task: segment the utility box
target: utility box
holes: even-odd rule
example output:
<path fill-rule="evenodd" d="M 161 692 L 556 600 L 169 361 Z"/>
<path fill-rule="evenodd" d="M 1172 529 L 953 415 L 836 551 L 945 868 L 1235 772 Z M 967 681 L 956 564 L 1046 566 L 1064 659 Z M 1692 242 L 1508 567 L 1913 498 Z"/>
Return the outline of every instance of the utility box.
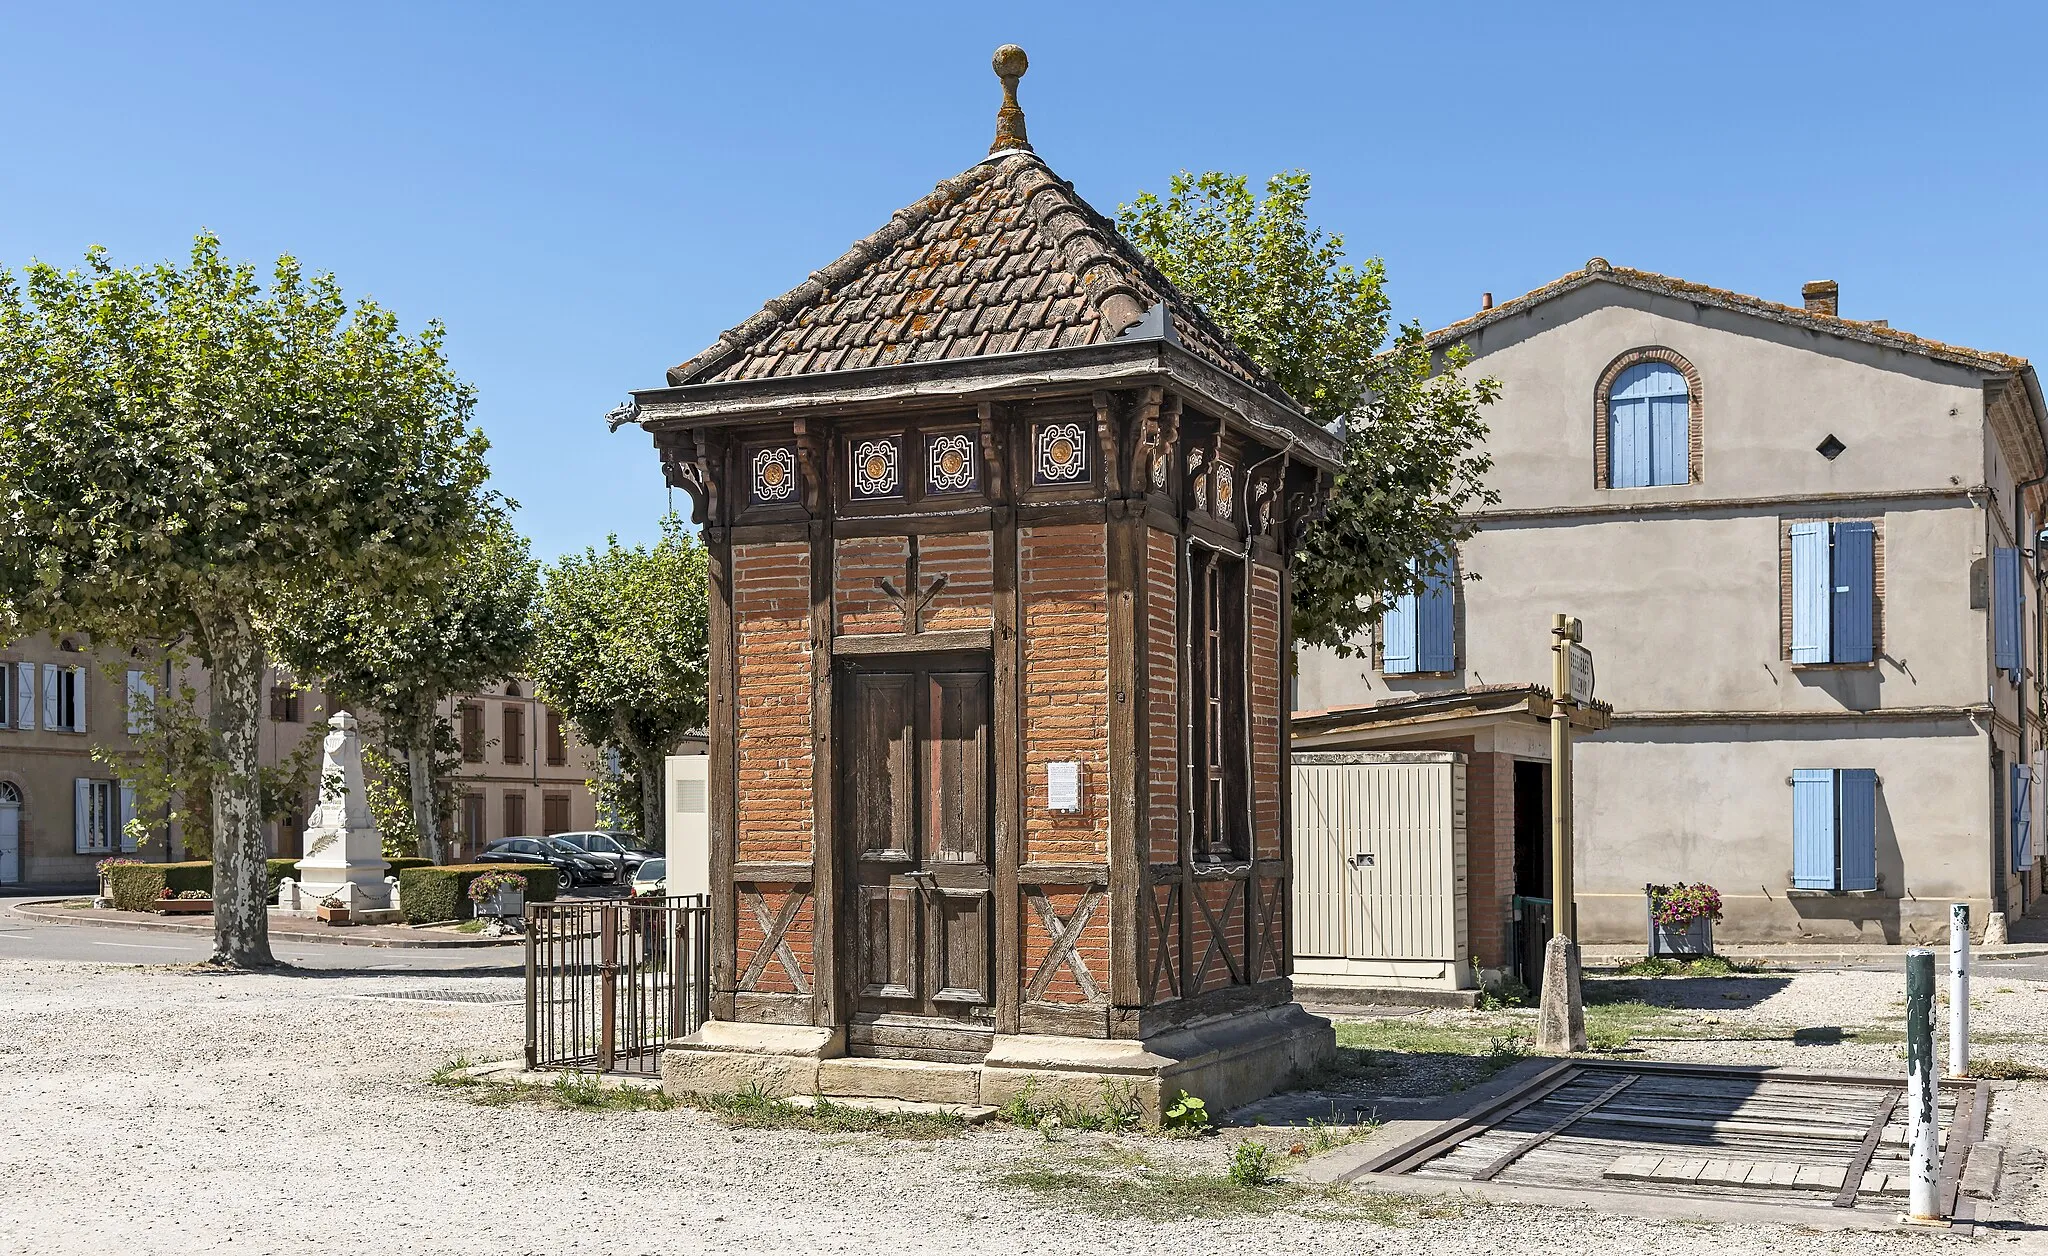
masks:
<path fill-rule="evenodd" d="M 670 756 L 665 760 L 665 796 L 668 801 L 665 829 L 666 891 L 669 895 L 697 895 L 710 893 L 709 758 L 701 754 Z"/>
<path fill-rule="evenodd" d="M 1462 990 L 1474 986 L 1467 914 L 1466 756 L 1449 751 L 1369 752 L 1295 753 L 1292 764 L 1293 925 L 1296 983 L 1304 994 L 1378 990 Z"/>

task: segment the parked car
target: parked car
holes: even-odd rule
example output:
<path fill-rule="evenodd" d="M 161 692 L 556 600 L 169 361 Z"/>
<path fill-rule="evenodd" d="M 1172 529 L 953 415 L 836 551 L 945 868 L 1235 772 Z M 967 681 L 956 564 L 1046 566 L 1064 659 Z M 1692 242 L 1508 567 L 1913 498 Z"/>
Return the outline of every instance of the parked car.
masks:
<path fill-rule="evenodd" d="M 546 863 L 556 868 L 561 883 L 560 888 L 566 890 L 583 885 L 598 884 L 612 879 L 614 875 L 611 866 L 586 854 L 572 845 L 540 837 L 518 837 L 490 841 L 474 860 L 481 863 Z"/>
<path fill-rule="evenodd" d="M 660 854 L 641 843 L 636 835 L 618 831 L 578 831 L 552 835 L 553 839 L 565 842 L 589 858 L 605 864 L 614 882 L 626 883 L 647 860 L 659 858 Z"/>
<path fill-rule="evenodd" d="M 647 895 L 665 895 L 666 859 L 654 857 L 643 862 L 633 874 L 631 884 L 631 893 L 636 896 Z"/>

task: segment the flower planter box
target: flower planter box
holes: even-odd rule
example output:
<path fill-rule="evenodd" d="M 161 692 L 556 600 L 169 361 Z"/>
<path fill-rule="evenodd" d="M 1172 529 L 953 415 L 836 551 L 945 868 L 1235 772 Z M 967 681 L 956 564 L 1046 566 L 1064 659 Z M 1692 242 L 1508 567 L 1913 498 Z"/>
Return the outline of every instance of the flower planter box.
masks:
<path fill-rule="evenodd" d="M 1713 954 L 1712 918 L 1700 917 L 1683 926 L 1668 926 L 1652 923 L 1650 933 L 1650 953 L 1651 957 L 1696 958 Z"/>
<path fill-rule="evenodd" d="M 474 915 L 479 918 L 506 918 L 523 916 L 525 901 L 523 890 L 502 890 L 488 896 L 476 904 Z"/>
<path fill-rule="evenodd" d="M 321 905 L 316 907 L 316 919 L 331 925 L 348 925 L 352 923 L 350 907 L 344 906 L 333 906 Z"/>
<path fill-rule="evenodd" d="M 172 899 L 157 899 L 151 908 L 155 913 L 169 915 L 186 915 L 211 914 L 215 907 L 212 899 Z"/>

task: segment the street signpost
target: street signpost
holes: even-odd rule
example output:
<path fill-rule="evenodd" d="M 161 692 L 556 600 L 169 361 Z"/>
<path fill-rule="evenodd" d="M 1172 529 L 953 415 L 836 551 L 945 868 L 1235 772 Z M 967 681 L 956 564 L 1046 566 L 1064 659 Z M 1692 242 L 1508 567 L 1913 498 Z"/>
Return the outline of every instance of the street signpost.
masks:
<path fill-rule="evenodd" d="M 1593 655 L 1580 642 L 1583 627 L 1575 617 L 1560 613 L 1554 616 L 1552 630 L 1553 673 L 1551 715 L 1552 837 L 1552 938 L 1547 946 L 1538 1025 L 1538 1050 L 1555 1053 L 1585 1051 L 1586 1047 L 1574 900 L 1570 715 L 1576 706 L 1591 703 L 1594 680 Z"/>

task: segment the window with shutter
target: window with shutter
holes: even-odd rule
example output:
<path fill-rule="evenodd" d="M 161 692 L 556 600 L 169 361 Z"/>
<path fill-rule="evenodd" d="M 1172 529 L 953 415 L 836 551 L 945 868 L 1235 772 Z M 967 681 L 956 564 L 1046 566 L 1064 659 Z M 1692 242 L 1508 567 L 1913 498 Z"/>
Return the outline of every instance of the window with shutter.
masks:
<path fill-rule="evenodd" d="M 15 669 L 12 663 L 0 662 L 0 728 L 8 728 L 14 723 L 15 703 L 13 692 Z"/>
<path fill-rule="evenodd" d="M 2032 776 L 2025 764 L 2010 764 L 2010 826 L 2011 870 L 2016 873 L 2026 871 L 2032 863 L 2031 840 L 2032 818 Z"/>
<path fill-rule="evenodd" d="M 116 831 L 118 835 L 118 849 L 124 853 L 134 853 L 138 848 L 137 838 L 130 830 L 130 822 L 137 818 L 136 801 L 136 789 L 131 781 L 121 781 L 118 788 L 119 810 L 116 819 Z"/>
<path fill-rule="evenodd" d="M 466 762 L 479 763 L 483 761 L 483 744 L 484 740 L 483 711 L 480 703 L 466 702 L 461 705 L 461 755 Z"/>
<path fill-rule="evenodd" d="M 504 830 L 509 834 L 518 834 L 527 832 L 526 819 L 526 807 L 527 799 L 524 792 L 515 791 L 506 793 L 503 799 Z"/>
<path fill-rule="evenodd" d="M 59 722 L 59 692 L 58 679 L 60 670 L 55 664 L 44 664 L 42 670 L 42 727 L 47 730 L 60 730 L 69 726 Z"/>
<path fill-rule="evenodd" d="M 1794 841 L 1793 887 L 1801 889 L 1842 890 L 1876 890 L 1876 770 L 1852 769 L 1798 769 L 1793 772 Z"/>
<path fill-rule="evenodd" d="M 141 734 L 153 728 L 155 697 L 154 686 L 140 669 L 132 669 L 127 672 L 126 696 L 127 718 L 127 731 L 131 734 Z"/>
<path fill-rule="evenodd" d="M 36 726 L 35 713 L 35 664 L 24 661 L 16 664 L 16 726 L 23 731 L 33 730 Z"/>
<path fill-rule="evenodd" d="M 1869 520 L 1847 520 L 1838 522 L 1810 521 L 1791 523 L 1786 528 L 1789 559 L 1784 588 L 1789 605 L 1789 656 L 1792 664 L 1871 663 L 1878 653 L 1877 598 L 1879 554 L 1876 524 Z"/>
<path fill-rule="evenodd" d="M 502 710 L 502 732 L 503 762 L 509 765 L 516 765 L 524 763 L 524 711 L 522 705 L 507 703 Z"/>
<path fill-rule="evenodd" d="M 1416 598 L 1416 644 L 1419 672 L 1450 672 L 1456 669 L 1455 642 L 1456 582 L 1453 561 L 1439 564 L 1429 576 L 1423 590 Z"/>
<path fill-rule="evenodd" d="M 95 854 L 110 853 L 114 850 L 117 830 L 116 816 L 120 797 L 113 781 L 78 778 L 74 782 L 74 851 L 79 854 Z"/>
<path fill-rule="evenodd" d="M 1411 592 L 1404 592 L 1383 615 L 1380 626 L 1382 645 L 1381 672 L 1386 675 L 1413 674 L 1419 670 L 1417 597 Z"/>
<path fill-rule="evenodd" d="M 546 749 L 547 763 L 551 766 L 564 766 L 567 762 L 567 749 L 564 722 L 560 712 L 549 708 L 546 717 Z"/>
<path fill-rule="evenodd" d="M 1993 577 L 1994 652 L 1996 667 L 2017 682 L 2021 667 L 2024 596 L 2019 549 L 2010 547 L 1999 547 L 1994 550 Z"/>
<path fill-rule="evenodd" d="M 560 833 L 570 829 L 570 795 L 551 793 L 543 797 L 544 832 L 549 835 Z"/>
<path fill-rule="evenodd" d="M 1615 489 L 1683 484 L 1691 480 L 1691 426 L 1689 386 L 1682 372 L 1664 361 L 1648 361 L 1628 367 L 1615 377 L 1607 397 L 1608 484 Z"/>

